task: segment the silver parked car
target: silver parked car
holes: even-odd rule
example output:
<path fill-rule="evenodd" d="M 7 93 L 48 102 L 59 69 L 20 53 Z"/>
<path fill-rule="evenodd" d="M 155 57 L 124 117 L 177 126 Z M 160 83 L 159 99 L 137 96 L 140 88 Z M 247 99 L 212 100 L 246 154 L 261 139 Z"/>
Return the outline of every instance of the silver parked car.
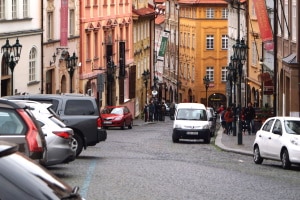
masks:
<path fill-rule="evenodd" d="M 49 109 L 51 106 L 51 104 L 45 104 L 37 102 L 24 100 L 9 100 L 18 103 L 23 103 L 28 106 L 31 111 L 35 117 L 43 132 L 44 133 L 47 145 L 47 156 L 40 160 L 40 164 L 47 166 L 65 163 L 68 163 L 75 160 L 76 156 L 76 152 L 77 144 L 73 137 L 74 133 L 72 129 L 65 126 L 65 124 L 53 115 Z"/>

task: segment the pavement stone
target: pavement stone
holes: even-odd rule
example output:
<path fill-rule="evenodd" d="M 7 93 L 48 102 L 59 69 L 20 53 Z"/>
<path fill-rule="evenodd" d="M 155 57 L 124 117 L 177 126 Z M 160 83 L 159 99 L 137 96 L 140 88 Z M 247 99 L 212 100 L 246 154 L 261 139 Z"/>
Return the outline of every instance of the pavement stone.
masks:
<path fill-rule="evenodd" d="M 218 128 L 220 129 L 216 131 L 215 145 L 222 149 L 223 150 L 228 152 L 232 152 L 246 155 L 251 156 L 253 155 L 253 148 L 252 146 L 255 139 L 256 135 L 248 135 L 247 133 L 242 135 L 242 144 L 238 144 L 238 138 L 239 137 L 230 135 L 224 134 L 222 128 Z M 134 120 L 133 126 L 140 126 L 149 124 L 160 123 L 165 123 L 161 121 L 148 122 L 144 122 L 142 119 L 138 118 Z M 167 118 L 166 116 L 166 121 L 171 119 Z"/>

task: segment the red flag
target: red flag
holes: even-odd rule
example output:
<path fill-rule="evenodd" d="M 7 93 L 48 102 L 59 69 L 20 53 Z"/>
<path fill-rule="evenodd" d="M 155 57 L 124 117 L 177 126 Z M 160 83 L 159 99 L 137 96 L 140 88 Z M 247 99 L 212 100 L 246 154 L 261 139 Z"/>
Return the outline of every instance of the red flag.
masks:
<path fill-rule="evenodd" d="M 254 5 L 257 18 L 260 31 L 260 34 L 263 42 L 268 41 L 272 41 L 273 39 L 272 31 L 271 28 L 267 12 L 266 5 L 264 0 L 253 0 Z"/>

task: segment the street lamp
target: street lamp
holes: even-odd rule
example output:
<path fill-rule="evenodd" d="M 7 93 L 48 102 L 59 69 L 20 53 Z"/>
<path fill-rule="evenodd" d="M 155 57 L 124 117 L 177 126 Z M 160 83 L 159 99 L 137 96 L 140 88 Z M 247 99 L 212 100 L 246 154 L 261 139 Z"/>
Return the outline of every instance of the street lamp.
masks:
<path fill-rule="evenodd" d="M 145 97 L 145 101 L 148 105 L 147 93 L 148 81 L 150 78 L 150 73 L 148 69 L 146 70 L 144 70 L 143 74 L 142 72 L 143 79 L 145 86 L 146 90 L 145 95 L 146 93 Z"/>
<path fill-rule="evenodd" d="M 241 112 L 241 82 L 242 78 L 243 66 L 245 64 L 246 60 L 247 48 L 248 48 L 246 44 L 245 43 L 244 39 L 241 40 L 237 39 L 236 43 L 233 47 L 234 54 L 232 60 L 234 66 L 238 74 L 238 94 L 237 96 L 238 100 L 238 104 L 239 112 Z M 240 118 L 239 117 L 238 130 L 238 145 L 241 145 L 242 143 L 242 123 Z"/>
<path fill-rule="evenodd" d="M 65 57 L 68 72 L 70 77 L 70 93 L 72 93 L 73 92 L 72 87 L 72 81 L 76 65 L 77 65 L 78 58 L 75 53 L 75 51 L 71 57 L 68 53 L 67 55 L 66 59 Z"/>
<path fill-rule="evenodd" d="M 11 95 L 13 95 L 13 89 L 14 91 L 13 85 L 14 79 L 13 72 L 14 74 L 14 69 L 20 58 L 22 47 L 23 46 L 19 43 L 19 39 L 17 37 L 16 42 L 12 47 L 9 43 L 9 41 L 7 38 L 5 45 L 4 44 L 1 48 L 1 52 L 3 53 L 4 57 L 4 61 L 6 65 L 10 68 L 12 76 L 11 81 Z"/>
<path fill-rule="evenodd" d="M 236 136 L 236 123 L 237 119 L 236 114 L 236 89 L 237 75 L 237 71 L 236 62 L 233 62 L 233 58 L 231 55 L 231 63 L 229 63 L 228 69 L 230 73 L 229 72 L 230 76 L 232 82 L 233 81 L 233 90 L 234 100 L 233 105 L 231 100 L 229 106 L 231 106 L 233 107 L 234 119 L 232 127 L 233 132 L 233 136 Z M 231 91 L 232 89 L 232 83 L 231 84 Z"/>
<path fill-rule="evenodd" d="M 204 76 L 203 80 L 205 85 L 206 93 L 206 105 L 208 108 L 208 98 L 207 100 L 208 96 L 207 93 L 208 91 L 210 80 L 207 76 Z"/>

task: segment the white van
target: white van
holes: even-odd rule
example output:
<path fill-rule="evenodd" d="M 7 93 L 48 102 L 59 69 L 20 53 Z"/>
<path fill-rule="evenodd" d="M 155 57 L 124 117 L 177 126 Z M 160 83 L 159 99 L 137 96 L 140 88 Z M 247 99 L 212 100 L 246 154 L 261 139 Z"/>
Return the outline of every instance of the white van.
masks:
<path fill-rule="evenodd" d="M 205 143 L 209 144 L 211 139 L 210 129 L 209 124 L 207 117 L 207 113 L 206 108 L 204 104 L 196 103 L 181 103 L 177 105 L 174 118 L 172 139 L 174 143 L 180 142 L 179 141 L 179 139 L 203 139 Z"/>

